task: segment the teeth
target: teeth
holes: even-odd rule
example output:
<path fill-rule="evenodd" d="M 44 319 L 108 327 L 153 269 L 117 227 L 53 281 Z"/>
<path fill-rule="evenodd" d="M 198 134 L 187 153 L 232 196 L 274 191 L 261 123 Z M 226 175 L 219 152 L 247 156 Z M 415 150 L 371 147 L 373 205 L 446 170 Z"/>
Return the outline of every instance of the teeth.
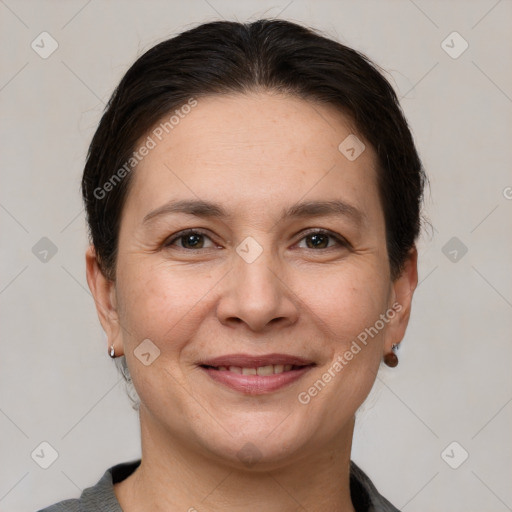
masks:
<path fill-rule="evenodd" d="M 288 364 L 286 365 L 269 365 L 263 366 L 256 368 L 244 368 L 233 366 L 225 367 L 227 366 L 219 366 L 216 370 L 223 371 L 228 371 L 239 374 L 248 375 L 256 375 L 265 376 L 274 374 L 278 374 L 292 370 L 293 365 Z"/>
<path fill-rule="evenodd" d="M 257 369 L 257 375 L 271 375 L 274 373 L 274 369 L 273 365 L 269 365 L 265 366 L 259 367 Z"/>

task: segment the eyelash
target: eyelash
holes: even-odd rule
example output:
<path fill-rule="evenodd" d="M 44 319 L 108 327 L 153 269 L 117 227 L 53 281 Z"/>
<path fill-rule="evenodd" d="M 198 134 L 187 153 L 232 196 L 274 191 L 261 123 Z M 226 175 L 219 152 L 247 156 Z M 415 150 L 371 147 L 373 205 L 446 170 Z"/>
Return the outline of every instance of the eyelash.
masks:
<path fill-rule="evenodd" d="M 351 244 L 344 238 L 328 230 L 322 229 L 314 229 L 303 234 L 302 238 L 298 242 L 302 241 L 303 239 L 313 235 L 325 235 L 336 241 L 339 246 L 351 248 Z M 164 243 L 164 248 L 171 248 L 174 242 L 184 237 L 191 235 L 201 235 L 211 239 L 206 232 L 198 229 L 189 229 L 180 232 L 168 239 Z M 197 251 L 201 249 L 190 249 L 182 247 L 177 248 L 187 251 Z M 306 248 L 313 251 L 318 251 L 318 249 L 310 248 Z M 332 249 L 333 246 L 321 249 Z"/>

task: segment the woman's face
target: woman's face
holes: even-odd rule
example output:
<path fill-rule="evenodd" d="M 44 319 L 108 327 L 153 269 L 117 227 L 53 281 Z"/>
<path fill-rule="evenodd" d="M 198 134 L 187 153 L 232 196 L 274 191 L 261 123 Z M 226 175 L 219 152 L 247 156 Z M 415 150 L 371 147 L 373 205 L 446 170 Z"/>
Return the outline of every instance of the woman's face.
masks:
<path fill-rule="evenodd" d="M 150 133 L 156 144 L 137 166 L 123 211 L 119 239 L 115 284 L 104 281 L 108 294 L 95 296 L 107 307 L 99 314 L 118 355 L 124 352 L 141 404 L 142 429 L 150 436 L 235 465 L 248 464 L 249 459 L 269 468 L 351 439 L 354 414 L 371 389 L 383 355 L 403 338 L 416 278 L 416 262 L 413 256 L 400 279 L 391 282 L 386 244 L 384 216 L 377 188 L 375 150 L 351 128 L 348 120 L 332 108 L 287 96 L 257 93 L 203 98 L 160 140 Z M 89 259 L 89 280 L 94 273 Z"/>

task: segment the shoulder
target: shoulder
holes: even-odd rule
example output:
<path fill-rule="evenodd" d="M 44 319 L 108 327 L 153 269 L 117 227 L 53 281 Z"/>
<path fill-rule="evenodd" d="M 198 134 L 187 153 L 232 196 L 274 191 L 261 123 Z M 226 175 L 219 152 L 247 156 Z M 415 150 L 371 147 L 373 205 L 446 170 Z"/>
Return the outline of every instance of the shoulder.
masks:
<path fill-rule="evenodd" d="M 121 508 L 114 492 L 114 484 L 123 480 L 135 471 L 140 464 L 141 459 L 118 464 L 107 469 L 99 481 L 94 485 L 83 490 L 80 497 L 75 499 L 68 499 L 54 504 L 46 508 L 38 510 L 37 512 L 122 512 Z"/>
<path fill-rule="evenodd" d="M 397 508 L 392 505 L 389 501 L 380 494 L 375 486 L 368 476 L 351 460 L 350 473 L 350 488 L 352 501 L 357 512 L 400 512 Z"/>
<path fill-rule="evenodd" d="M 80 499 L 68 499 L 52 505 L 43 509 L 36 512 L 80 512 Z"/>

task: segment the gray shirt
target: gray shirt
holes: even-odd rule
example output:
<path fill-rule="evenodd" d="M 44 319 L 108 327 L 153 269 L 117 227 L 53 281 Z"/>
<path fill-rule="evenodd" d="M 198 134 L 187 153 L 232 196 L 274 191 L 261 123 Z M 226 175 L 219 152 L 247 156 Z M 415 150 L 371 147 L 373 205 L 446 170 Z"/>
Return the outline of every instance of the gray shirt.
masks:
<path fill-rule="evenodd" d="M 123 480 L 133 473 L 140 464 L 141 460 L 139 459 L 134 461 L 122 463 L 109 468 L 95 485 L 84 489 L 79 499 L 64 500 L 37 512 L 123 512 L 114 492 L 114 484 Z M 353 462 L 351 462 L 350 475 L 350 489 L 352 502 L 356 512 L 400 512 L 381 495 L 380 495 L 368 476 Z"/>

